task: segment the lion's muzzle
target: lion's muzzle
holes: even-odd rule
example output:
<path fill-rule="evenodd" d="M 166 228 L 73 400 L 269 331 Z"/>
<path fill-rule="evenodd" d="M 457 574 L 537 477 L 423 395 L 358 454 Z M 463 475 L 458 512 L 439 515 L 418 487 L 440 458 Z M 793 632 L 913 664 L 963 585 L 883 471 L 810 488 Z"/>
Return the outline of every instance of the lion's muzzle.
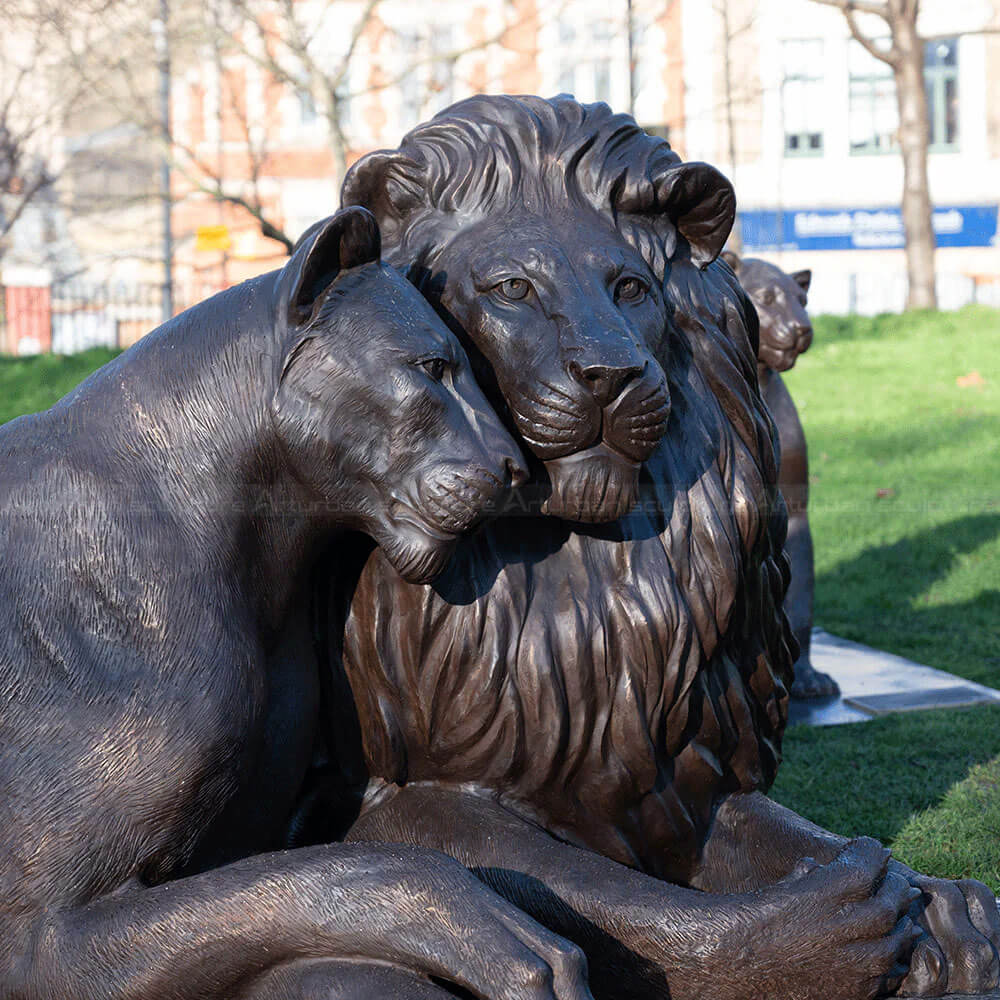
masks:
<path fill-rule="evenodd" d="M 572 378 L 559 385 L 545 383 L 522 395 L 512 408 L 516 425 L 530 448 L 544 463 L 552 492 L 542 507 L 544 513 L 582 522 L 610 522 L 630 512 L 637 498 L 639 466 L 649 458 L 666 432 L 670 413 L 670 399 L 665 376 L 656 361 L 644 359 L 643 365 L 567 367 Z"/>
<path fill-rule="evenodd" d="M 609 522 L 626 515 L 633 507 L 639 495 L 639 468 L 651 455 L 666 432 L 670 411 L 670 400 L 666 382 L 658 365 L 654 363 L 624 382 L 624 388 L 603 405 L 599 412 L 598 431 L 585 447 L 547 460 L 545 464 L 552 492 L 542 508 L 545 513 L 580 522 Z M 598 403 L 606 387 L 601 386 L 594 399 Z"/>

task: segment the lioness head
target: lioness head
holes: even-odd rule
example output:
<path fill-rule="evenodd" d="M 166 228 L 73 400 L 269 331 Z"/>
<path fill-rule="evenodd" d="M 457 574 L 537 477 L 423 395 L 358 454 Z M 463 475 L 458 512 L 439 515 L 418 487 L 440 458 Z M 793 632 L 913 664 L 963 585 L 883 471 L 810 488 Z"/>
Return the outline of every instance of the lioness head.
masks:
<path fill-rule="evenodd" d="M 757 310 L 760 324 L 758 363 L 779 372 L 792 368 L 799 355 L 805 352 L 812 343 L 813 331 L 806 309 L 808 292 L 811 282 L 811 270 L 802 270 L 789 274 L 772 264 L 757 258 L 741 258 L 727 251 L 723 256 L 733 269 Z"/>
<path fill-rule="evenodd" d="M 412 582 L 427 582 L 440 572 L 457 538 L 496 505 L 510 486 L 524 481 L 523 456 L 480 392 L 460 344 L 410 283 L 380 259 L 380 236 L 373 216 L 362 208 L 350 208 L 316 225 L 305 235 L 279 277 L 280 312 L 285 318 L 284 347 L 273 405 L 273 422 L 298 479 L 311 487 L 320 508 L 342 523 L 367 532 L 380 544 L 399 573 Z"/>
<path fill-rule="evenodd" d="M 732 223 L 734 202 L 731 186 L 716 170 L 703 164 L 682 164 L 665 143 L 651 141 L 644 158 L 617 157 L 623 140 L 643 135 L 630 117 L 613 115 L 605 105 L 581 106 L 570 98 L 480 97 L 461 102 L 409 133 L 398 150 L 373 153 L 356 163 L 344 181 L 343 202 L 371 207 L 383 228 L 388 259 L 403 268 L 466 343 L 481 382 L 536 458 L 536 474 L 550 489 L 542 510 L 574 521 L 611 521 L 629 512 L 638 495 L 639 470 L 665 434 L 670 413 L 669 392 L 661 363 L 671 321 L 661 293 L 663 273 L 674 254 L 705 266 L 717 255 Z"/>

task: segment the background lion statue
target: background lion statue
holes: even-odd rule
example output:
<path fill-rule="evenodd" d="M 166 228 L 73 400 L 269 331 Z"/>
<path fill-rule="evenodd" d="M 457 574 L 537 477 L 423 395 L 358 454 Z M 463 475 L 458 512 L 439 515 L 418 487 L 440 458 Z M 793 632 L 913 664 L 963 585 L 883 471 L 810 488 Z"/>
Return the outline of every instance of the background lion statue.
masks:
<path fill-rule="evenodd" d="M 810 660 L 811 633 L 813 622 L 814 571 L 813 547 L 807 512 L 809 484 L 808 457 L 805 435 L 796 407 L 780 373 L 789 370 L 812 343 L 813 332 L 806 306 L 812 271 L 802 270 L 789 274 L 769 262 L 724 251 L 722 256 L 733 269 L 756 309 L 760 325 L 757 373 L 762 397 L 770 410 L 778 430 L 780 449 L 779 485 L 788 510 L 786 549 L 791 564 L 791 577 L 784 607 L 799 646 L 799 656 L 795 664 L 791 696 L 801 698 L 826 697 L 839 694 L 839 688 L 831 676 L 815 669 Z"/>
<path fill-rule="evenodd" d="M 534 492 L 525 494 L 524 515 L 502 517 L 460 546 L 450 567 L 432 587 L 406 585 L 377 551 L 366 558 L 351 601 L 330 603 L 329 748 L 338 793 L 311 837 L 340 836 L 350 786 L 359 814 L 348 837 L 413 842 L 451 853 L 516 904 L 586 949 L 595 995 L 609 997 L 856 998 L 904 988 L 927 994 L 995 985 L 1000 922 L 985 886 L 926 879 L 900 866 L 872 841 L 845 843 L 764 797 L 777 767 L 795 648 L 781 605 L 789 574 L 782 552 L 787 517 L 778 492 L 775 431 L 756 384 L 756 315 L 729 267 L 714 261 L 733 223 L 734 193 L 727 180 L 706 164 L 683 164 L 664 141 L 646 135 L 631 118 L 564 97 L 472 97 L 409 133 L 398 150 L 370 154 L 344 180 L 343 203 L 367 205 L 380 220 L 388 259 L 406 272 L 464 341 L 483 387 L 529 451 Z"/>

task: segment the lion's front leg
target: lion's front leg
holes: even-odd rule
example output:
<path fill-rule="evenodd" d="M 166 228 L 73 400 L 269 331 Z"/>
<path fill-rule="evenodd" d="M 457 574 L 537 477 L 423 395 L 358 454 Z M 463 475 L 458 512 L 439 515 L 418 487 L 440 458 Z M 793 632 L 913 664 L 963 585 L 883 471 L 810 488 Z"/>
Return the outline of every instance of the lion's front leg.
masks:
<path fill-rule="evenodd" d="M 802 865 L 777 885 L 755 892 L 716 895 L 664 882 L 558 840 L 489 797 L 464 790 L 423 785 L 390 790 L 368 809 L 350 832 L 349 839 L 403 842 L 431 847 L 452 855 L 508 900 L 554 931 L 576 942 L 586 952 L 594 996 L 608 1000 L 700 1000 L 760 1000 L 765 997 L 787 1000 L 871 1000 L 896 988 L 904 975 L 916 932 L 906 913 L 917 894 L 903 877 L 886 871 L 890 854 L 870 839 L 849 843 L 827 864 Z"/>
<path fill-rule="evenodd" d="M 892 860 L 888 868 L 921 892 L 912 904 L 909 916 L 922 933 L 914 948 L 909 971 L 900 988 L 900 995 L 937 997 L 948 993 L 973 994 L 997 989 L 1000 972 L 1000 916 L 994 896 L 986 886 L 975 880 L 956 881 L 927 877 Z M 830 862 L 847 844 L 846 839 L 826 831 L 761 794 L 732 795 L 720 805 L 701 857 L 701 866 L 691 879 L 693 885 L 716 893 L 764 889 L 787 877 L 806 857 L 822 863 Z"/>

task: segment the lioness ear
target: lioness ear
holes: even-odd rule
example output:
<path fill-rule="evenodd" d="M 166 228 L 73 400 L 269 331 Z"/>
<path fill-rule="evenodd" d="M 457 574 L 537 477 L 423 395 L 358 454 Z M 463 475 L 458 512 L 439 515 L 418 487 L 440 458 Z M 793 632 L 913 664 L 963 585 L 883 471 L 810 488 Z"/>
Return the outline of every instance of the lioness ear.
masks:
<path fill-rule="evenodd" d="M 396 231 L 403 226 L 410 211 L 426 201 L 420 181 L 419 165 L 412 159 L 397 151 L 383 150 L 365 155 L 354 164 L 346 174 L 342 187 L 341 202 L 343 206 L 363 206 L 371 211 L 386 234 L 387 241 L 391 243 Z"/>
<path fill-rule="evenodd" d="M 791 274 L 792 279 L 801 287 L 803 291 L 808 292 L 811 282 L 811 270 L 807 269 L 795 272 Z"/>
<path fill-rule="evenodd" d="M 379 229 L 374 217 L 365 208 L 353 207 L 343 210 L 310 228 L 300 240 L 286 268 L 290 276 L 290 292 L 288 296 L 288 319 L 292 325 L 301 325 L 309 320 L 317 303 L 342 271 L 376 261 L 381 257 L 381 243 Z"/>
<path fill-rule="evenodd" d="M 737 254 L 728 250 L 723 250 L 719 256 L 727 263 L 737 276 L 739 275 L 741 260 Z"/>
<path fill-rule="evenodd" d="M 655 209 L 666 213 L 678 231 L 690 244 L 692 261 L 702 269 L 719 255 L 731 231 L 735 217 L 736 203 L 735 192 L 729 180 L 709 164 L 694 162 L 670 166 L 654 179 L 655 193 Z"/>

